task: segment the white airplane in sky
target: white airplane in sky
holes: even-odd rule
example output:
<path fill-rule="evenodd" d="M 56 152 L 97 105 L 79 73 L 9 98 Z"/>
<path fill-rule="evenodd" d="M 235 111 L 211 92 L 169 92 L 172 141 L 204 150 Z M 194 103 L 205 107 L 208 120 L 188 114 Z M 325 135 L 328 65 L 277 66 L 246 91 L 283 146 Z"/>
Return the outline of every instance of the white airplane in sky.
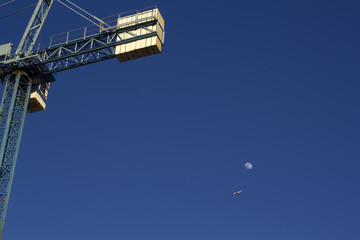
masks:
<path fill-rule="evenodd" d="M 242 192 L 242 190 L 238 190 L 240 191 L 237 191 L 233 193 L 234 195 L 238 194 Z"/>

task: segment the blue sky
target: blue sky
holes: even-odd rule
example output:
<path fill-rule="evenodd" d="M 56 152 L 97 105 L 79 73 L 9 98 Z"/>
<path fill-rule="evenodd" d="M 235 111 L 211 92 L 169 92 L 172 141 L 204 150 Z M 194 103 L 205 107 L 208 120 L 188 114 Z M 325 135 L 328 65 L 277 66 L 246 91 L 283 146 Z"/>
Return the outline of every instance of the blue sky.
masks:
<path fill-rule="evenodd" d="M 360 239 L 359 147 L 360 137 L 359 89 L 360 65 L 359 2 L 354 0 L 334 1 L 267 1 L 263 0 L 245 1 L 110 1 L 76 0 L 77 4 L 99 17 L 103 17 L 129 10 L 157 4 L 165 19 L 166 39 L 162 54 L 119 64 L 115 59 L 59 73 L 51 87 L 46 111 L 27 115 L 5 227 L 4 239 L 65 239 L 188 240 L 208 239 L 244 240 L 315 240 Z M 51 35 L 87 25 L 87 21 L 55 2 L 40 38 L 45 46 Z M 32 11 L 28 10 L 1 21 L 0 43 L 12 42 L 17 45 L 29 19 Z M 31 3 L 19 0 L 0 9 L 1 16 Z M 246 170 L 243 166 L 245 162 L 253 162 L 253 170 Z M 243 189 L 241 194 L 234 196 L 232 192 Z"/>

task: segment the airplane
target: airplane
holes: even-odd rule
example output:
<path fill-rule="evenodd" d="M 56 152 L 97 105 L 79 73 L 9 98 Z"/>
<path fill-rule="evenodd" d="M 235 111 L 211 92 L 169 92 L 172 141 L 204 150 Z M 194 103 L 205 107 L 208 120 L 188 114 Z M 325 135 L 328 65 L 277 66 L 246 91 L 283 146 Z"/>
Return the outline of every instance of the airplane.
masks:
<path fill-rule="evenodd" d="M 242 192 L 242 190 L 238 190 L 240 191 L 237 191 L 233 193 L 234 195 L 238 194 Z"/>

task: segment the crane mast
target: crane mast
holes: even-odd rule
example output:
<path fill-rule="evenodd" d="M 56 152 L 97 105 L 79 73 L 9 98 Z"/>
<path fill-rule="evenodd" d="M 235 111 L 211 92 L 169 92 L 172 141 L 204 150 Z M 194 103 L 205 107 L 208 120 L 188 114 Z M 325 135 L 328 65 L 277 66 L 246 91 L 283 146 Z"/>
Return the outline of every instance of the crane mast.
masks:
<path fill-rule="evenodd" d="M 7 78 L 0 109 L 0 139 L 1 143 L 0 152 L 0 233 L 0 239 L 1 239 L 4 226 L 13 178 L 23 129 L 28 102 L 32 85 L 32 82 L 27 73 L 21 70 L 21 66 L 17 66 L 20 68 L 12 70 Z M 16 51 L 16 58 L 20 58 L 23 55 L 27 55 L 31 52 L 35 42 L 53 2 L 53 0 L 39 0 L 18 47 Z"/>
<path fill-rule="evenodd" d="M 47 89 L 43 93 L 45 97 L 45 102 L 36 97 L 43 85 L 48 86 L 49 82 L 55 81 L 53 73 L 78 67 L 116 57 L 121 62 L 160 53 L 164 40 L 165 33 L 164 26 L 164 21 L 157 7 L 137 10 L 129 15 L 129 11 L 123 14 L 114 15 L 107 21 L 100 20 L 94 31 L 90 31 L 88 27 L 83 28 L 81 34 L 69 32 L 64 33 L 65 37 L 51 38 L 50 47 L 34 52 L 32 50 L 54 0 L 39 0 L 14 55 L 10 54 L 12 43 L 0 45 L 0 79 L 6 82 L 0 109 L 0 240 L 2 236 L 9 199 L 26 113 L 44 110 L 47 96 Z"/>

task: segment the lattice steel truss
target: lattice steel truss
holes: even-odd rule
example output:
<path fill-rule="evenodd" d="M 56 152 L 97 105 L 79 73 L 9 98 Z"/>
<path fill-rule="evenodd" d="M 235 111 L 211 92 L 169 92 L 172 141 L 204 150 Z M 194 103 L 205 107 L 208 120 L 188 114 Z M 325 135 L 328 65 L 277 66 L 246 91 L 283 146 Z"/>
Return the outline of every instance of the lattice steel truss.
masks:
<path fill-rule="evenodd" d="M 19 61 L 7 72 L 8 66 L 5 64 L 0 64 L 0 74 L 5 78 L 6 83 L 0 109 L 0 139 L 1 143 L 0 152 L 0 239 L 1 239 L 5 221 L 10 194 L 22 133 L 29 99 L 32 85 L 31 79 L 26 71 L 21 69 L 27 62 Z M 34 11 L 13 58 L 14 61 L 19 60 L 27 56 L 31 53 L 40 31 L 53 2 L 53 0 L 39 0 Z M 41 67 L 37 67 L 29 73 L 41 73 Z"/>
<path fill-rule="evenodd" d="M 102 33 L 98 35 L 79 40 L 60 46 L 55 46 L 48 49 L 45 49 L 37 53 L 33 58 L 34 61 L 38 61 L 36 65 L 44 65 L 48 68 L 48 73 L 53 73 L 88 64 L 108 59 L 115 57 L 115 46 L 147 38 L 152 37 L 157 35 L 157 31 L 148 28 L 159 23 L 155 20 L 153 21 L 144 23 L 123 29 L 116 29 Z M 124 32 L 133 37 L 125 39 L 120 38 Z M 140 29 L 141 34 L 136 35 L 132 31 Z"/>
<path fill-rule="evenodd" d="M 22 38 L 16 52 L 16 55 L 22 54 L 27 55 L 31 52 L 37 38 L 43 25 L 49 11 L 53 2 L 53 0 L 42 0 L 44 1 L 39 1 L 31 18 Z"/>
<path fill-rule="evenodd" d="M 27 76 L 20 73 L 12 76 L 7 80 L 0 108 L 0 139 L 1 143 L 0 154 L 0 239 L 3 230 L 12 183 L 22 133 L 31 87 L 31 83 Z"/>
<path fill-rule="evenodd" d="M 45 74 L 49 74 L 101 61 L 115 57 L 115 47 L 120 45 L 155 36 L 159 37 L 162 43 L 164 42 L 164 38 L 165 30 L 163 29 L 163 36 L 158 36 L 157 32 L 157 28 L 163 28 L 156 19 L 150 21 L 141 23 L 128 27 L 119 29 L 115 27 L 104 30 L 98 34 L 71 41 L 56 45 L 33 53 L 28 56 L 21 59 L 10 58 L 3 62 L 3 70 L 8 73 L 13 68 L 20 64 L 22 65 L 24 70 L 29 69 L 29 71 L 27 72 L 36 71 L 36 68 L 41 68 L 41 73 Z M 123 39 L 121 36 L 125 33 L 130 37 Z M 156 30 L 152 30 L 151 26 L 156 26 Z M 138 30 L 139 34 L 134 34 L 134 30 Z"/>

